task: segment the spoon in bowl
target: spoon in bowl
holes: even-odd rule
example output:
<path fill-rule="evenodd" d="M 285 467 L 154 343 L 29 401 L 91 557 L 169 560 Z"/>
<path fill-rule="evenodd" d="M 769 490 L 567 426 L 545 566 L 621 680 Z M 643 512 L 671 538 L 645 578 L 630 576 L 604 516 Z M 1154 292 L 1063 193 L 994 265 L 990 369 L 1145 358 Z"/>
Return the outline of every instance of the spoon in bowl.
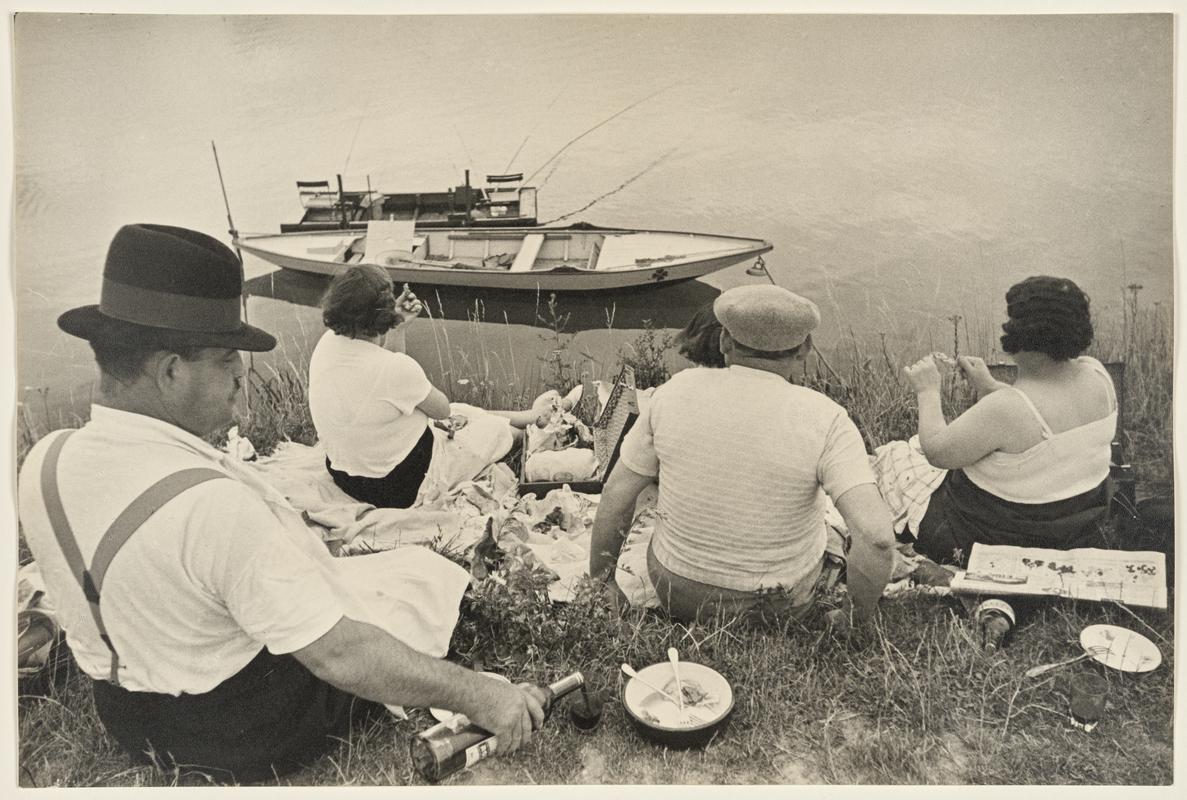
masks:
<path fill-rule="evenodd" d="M 684 711 L 683 694 L 683 688 L 679 673 L 679 658 L 676 648 L 670 647 L 667 652 L 673 671 L 676 682 L 676 693 L 680 710 Z"/>
<path fill-rule="evenodd" d="M 629 664 L 624 662 L 621 666 L 622 671 L 629 677 L 638 681 L 645 686 L 651 689 L 683 709 L 682 702 L 663 689 L 657 687 L 641 677 Z"/>

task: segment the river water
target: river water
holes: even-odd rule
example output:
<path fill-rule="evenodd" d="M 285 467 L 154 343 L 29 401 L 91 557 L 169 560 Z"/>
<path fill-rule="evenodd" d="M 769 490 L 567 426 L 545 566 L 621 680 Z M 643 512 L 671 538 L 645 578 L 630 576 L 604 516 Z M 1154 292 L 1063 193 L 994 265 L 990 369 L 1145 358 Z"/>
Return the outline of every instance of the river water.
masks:
<path fill-rule="evenodd" d="M 774 280 L 818 301 L 825 318 L 817 343 L 830 354 L 850 331 L 903 357 L 951 346 L 955 313 L 973 351 L 991 347 L 1009 284 L 1033 273 L 1068 275 L 1086 288 L 1101 323 L 1119 318 L 1123 286 L 1140 283 L 1144 300 L 1169 300 L 1172 289 L 1172 24 L 1170 15 L 1026 17 L 922 16 L 226 17 L 21 14 L 15 22 L 15 276 L 18 400 L 47 387 L 55 398 L 84 394 L 95 373 L 85 344 L 57 331 L 54 320 L 65 309 L 97 300 L 104 250 L 120 224 L 137 221 L 183 225 L 226 237 L 227 221 L 210 143 L 217 143 L 234 223 L 241 231 L 272 231 L 300 214 L 294 181 L 343 177 L 348 187 L 442 192 L 463 175 L 524 170 L 538 188 L 542 222 L 595 204 L 565 221 L 762 237 L 776 246 L 766 259 Z M 440 319 L 412 329 L 409 348 L 441 381 L 463 376 L 480 350 L 508 379 L 531 380 L 554 339 L 531 327 L 545 298 L 436 292 L 417 286 Z M 609 297 L 561 297 L 572 348 L 600 370 L 644 322 L 675 328 L 724 288 L 756 280 L 741 265 L 682 286 Z M 281 336 L 280 359 L 301 366 L 322 329 L 316 303 L 324 282 L 279 273 L 248 256 L 250 320 Z"/>

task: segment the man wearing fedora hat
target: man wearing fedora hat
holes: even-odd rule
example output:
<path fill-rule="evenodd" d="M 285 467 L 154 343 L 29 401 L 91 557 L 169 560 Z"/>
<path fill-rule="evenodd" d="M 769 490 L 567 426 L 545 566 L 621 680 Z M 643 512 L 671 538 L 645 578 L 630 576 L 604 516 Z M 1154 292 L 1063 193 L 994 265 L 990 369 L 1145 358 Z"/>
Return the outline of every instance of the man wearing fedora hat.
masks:
<path fill-rule="evenodd" d="M 419 653 L 377 627 L 349 618 L 345 601 L 302 539 L 286 529 L 274 490 L 252 484 L 204 439 L 229 425 L 244 376 L 240 350 L 270 351 L 276 339 L 241 320 L 242 267 L 235 255 L 221 243 L 199 232 L 159 225 L 128 225 L 118 231 L 107 253 L 100 303 L 68 311 L 58 319 L 62 330 L 90 341 L 101 374 L 98 395 L 83 429 L 51 433 L 32 448 L 18 481 L 22 531 L 38 563 L 79 666 L 94 679 L 95 707 L 107 731 L 132 754 L 214 773 L 221 780 L 258 781 L 305 765 L 347 731 L 353 710 L 378 703 L 455 708 L 498 736 L 499 752 L 515 750 L 544 719 L 540 704 L 527 690 L 505 684 Z"/>
<path fill-rule="evenodd" d="M 726 290 L 712 307 L 723 328 L 719 343 L 727 368 L 692 368 L 680 372 L 658 389 L 622 443 L 620 457 L 604 489 L 595 520 L 591 543 L 590 574 L 613 584 L 615 567 L 641 490 L 658 478 L 657 520 L 647 555 L 648 571 L 661 603 L 673 617 L 686 620 L 738 613 L 763 618 L 804 615 L 812 606 L 825 550 L 824 493 L 834 501 L 852 535 L 846 575 L 853 619 L 871 618 L 890 574 L 894 541 L 890 515 L 878 491 L 861 436 L 843 408 L 818 392 L 790 383 L 793 365 L 807 355 L 820 315 L 813 302 L 775 285 L 754 285 Z M 832 616 L 838 624 L 851 618 Z"/>

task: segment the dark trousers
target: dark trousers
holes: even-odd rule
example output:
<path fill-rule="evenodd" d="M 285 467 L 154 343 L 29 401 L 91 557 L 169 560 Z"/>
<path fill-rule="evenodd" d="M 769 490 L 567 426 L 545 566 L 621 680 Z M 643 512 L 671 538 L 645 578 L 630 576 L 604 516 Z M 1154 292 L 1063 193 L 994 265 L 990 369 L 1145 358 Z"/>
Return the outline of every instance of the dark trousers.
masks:
<path fill-rule="evenodd" d="M 143 762 L 150 752 L 168 768 L 177 767 L 205 772 L 221 782 L 257 783 L 305 767 L 336 743 L 331 737 L 342 737 L 348 732 L 353 715 L 360 718 L 379 706 L 346 693 L 317 678 L 291 655 L 276 656 L 263 649 L 245 668 L 210 691 L 202 694 L 173 695 L 130 691 L 103 681 L 94 681 L 94 698 L 99 717 L 108 733 L 127 751 Z"/>
<path fill-rule="evenodd" d="M 328 458 L 326 462 L 327 469 L 335 484 L 354 499 L 371 504 L 379 508 L 407 508 L 412 506 L 426 475 L 432 458 L 433 436 L 431 429 L 427 425 L 425 431 L 407 457 L 386 476 L 379 478 L 354 476 L 333 468 Z"/>

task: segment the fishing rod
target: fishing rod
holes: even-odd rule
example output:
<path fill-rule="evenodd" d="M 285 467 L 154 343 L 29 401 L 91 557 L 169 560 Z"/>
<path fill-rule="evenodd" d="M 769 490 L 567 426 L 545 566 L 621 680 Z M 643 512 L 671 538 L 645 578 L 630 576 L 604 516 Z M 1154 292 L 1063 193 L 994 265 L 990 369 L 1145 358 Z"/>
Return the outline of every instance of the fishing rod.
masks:
<path fill-rule="evenodd" d="M 622 190 L 649 172 L 673 154 L 679 148 L 673 148 L 642 169 L 642 170 L 613 189 L 595 198 L 582 207 L 547 221 L 543 225 L 549 225 L 563 220 L 587 210 L 602 200 Z"/>
<path fill-rule="evenodd" d="M 370 103 L 361 114 L 353 137 L 342 171 L 344 175 L 347 171 L 359 133 L 368 113 L 370 109 Z"/>
<path fill-rule="evenodd" d="M 515 152 L 503 170 L 504 175 L 509 173 L 512 165 L 528 141 L 538 128 L 543 117 L 543 113 L 537 120 L 535 125 L 524 138 Z M 545 114 L 550 111 L 557 101 L 568 88 L 566 85 L 556 95 L 544 111 Z"/>
<path fill-rule="evenodd" d="M 244 277 L 244 260 L 238 244 L 238 232 L 233 221 L 220 163 L 215 143 L 212 139 L 211 145 L 225 208 L 229 230 L 234 248 L 240 264 L 241 283 Z M 244 324 L 248 323 L 248 315 L 247 294 L 245 290 L 241 294 L 241 303 L 243 312 Z M 251 410 L 251 404 L 249 387 L 245 387 L 244 394 L 246 411 L 250 414 Z M 254 360 L 254 353 L 249 350 L 249 372 L 255 373 Z"/>
<path fill-rule="evenodd" d="M 627 106 L 594 125 L 569 141 L 541 165 L 526 179 L 525 183 L 529 183 L 538 173 L 555 160 L 568 148 L 584 137 L 635 107 L 678 85 L 685 81 L 677 81 L 627 105 Z"/>
<path fill-rule="evenodd" d="M 474 164 L 472 156 L 464 139 L 461 134 L 461 133 L 456 124 L 453 124 L 452 127 L 463 148 L 467 158 L 467 164 L 470 168 L 474 168 Z"/>
<path fill-rule="evenodd" d="M 216 146 L 212 139 L 211 144 L 223 198 L 229 227 L 229 232 L 233 239 L 237 239 L 237 231 L 233 221 L 220 164 Z M 238 253 L 238 248 L 236 245 L 236 250 Z M 242 265 L 242 257 L 240 260 Z"/>

